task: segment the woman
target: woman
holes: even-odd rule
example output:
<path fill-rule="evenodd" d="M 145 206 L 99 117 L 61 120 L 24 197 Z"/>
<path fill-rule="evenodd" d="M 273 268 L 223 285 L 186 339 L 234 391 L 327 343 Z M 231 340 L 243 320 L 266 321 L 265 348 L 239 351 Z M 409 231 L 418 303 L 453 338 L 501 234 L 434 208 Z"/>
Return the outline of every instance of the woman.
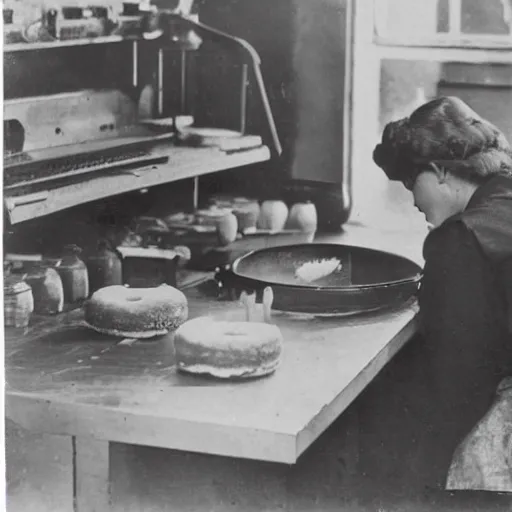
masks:
<path fill-rule="evenodd" d="M 419 418 L 422 431 L 418 436 L 417 447 L 428 467 L 424 486 L 444 489 L 452 457 L 457 447 L 493 404 L 499 383 L 512 372 L 512 153 L 504 136 L 495 126 L 483 119 L 458 98 L 446 97 L 434 100 L 420 107 L 407 118 L 387 124 L 380 144 L 374 149 L 374 160 L 390 179 L 400 181 L 413 193 L 415 206 L 424 214 L 431 230 L 424 243 L 424 274 L 419 296 L 422 339 L 414 348 L 417 358 L 414 414 Z"/>

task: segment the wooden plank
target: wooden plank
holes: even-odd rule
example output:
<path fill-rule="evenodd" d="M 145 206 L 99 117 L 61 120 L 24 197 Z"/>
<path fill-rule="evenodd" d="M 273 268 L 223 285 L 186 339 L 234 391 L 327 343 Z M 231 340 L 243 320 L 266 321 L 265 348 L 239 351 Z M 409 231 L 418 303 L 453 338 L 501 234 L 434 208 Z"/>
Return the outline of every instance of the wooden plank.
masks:
<path fill-rule="evenodd" d="M 85 437 L 73 437 L 73 468 L 74 484 L 73 488 L 74 496 L 74 512 L 107 512 L 111 507 L 109 463 L 109 442 Z"/>
<path fill-rule="evenodd" d="M 59 403 L 57 399 L 33 396 L 29 398 L 21 396 L 11 395 L 7 400 L 8 416 L 27 429 L 40 432 L 50 432 L 65 435 L 69 433 L 78 436 L 92 435 L 104 441 L 111 440 L 117 442 L 215 455 L 292 464 L 297 460 L 296 439 L 293 433 L 270 430 L 262 430 L 260 426 L 251 427 L 234 424 L 222 424 L 217 416 L 213 421 L 207 422 L 204 415 L 196 419 L 173 417 L 173 413 L 159 415 L 154 411 L 130 410 L 79 403 Z M 227 399 L 221 393 L 216 396 L 209 393 L 203 395 L 202 399 L 195 393 L 194 408 L 202 401 L 207 402 L 213 400 L 220 402 Z M 161 405 L 171 410 L 177 404 L 168 402 Z M 187 400 L 188 395 L 180 393 L 182 403 Z M 224 412 L 228 408 L 226 402 Z"/>
<path fill-rule="evenodd" d="M 73 508 L 72 491 L 73 487 L 72 474 L 72 451 L 71 438 L 67 436 L 52 435 L 28 431 L 8 419 L 5 423 L 5 465 L 7 511 L 25 511 L 36 510 L 40 512 L 70 512 Z M 0 506 L 0 510 L 6 510 Z"/>
<path fill-rule="evenodd" d="M 4 46 L 4 53 L 41 50 L 77 46 L 83 46 L 95 44 L 101 44 L 116 43 L 125 41 L 123 36 L 102 36 L 94 38 L 74 39 L 69 40 L 45 42 L 27 43 L 18 43 L 8 44 Z"/>
<path fill-rule="evenodd" d="M 512 88 L 512 66 L 498 65 L 489 65 L 461 63 L 447 63 L 442 68 L 442 74 L 441 79 L 442 85 L 446 85 L 459 86 L 463 85 L 486 88 L 491 87 L 497 87 Z"/>
<path fill-rule="evenodd" d="M 315 439 L 338 417 L 332 415 L 334 411 L 339 410 L 344 411 L 370 383 L 384 367 L 395 355 L 412 337 L 417 330 L 417 317 L 414 317 L 390 342 L 368 365 L 362 372 L 360 372 L 352 382 L 350 388 L 345 392 L 338 395 L 332 403 L 332 407 L 323 409 L 310 423 L 307 427 L 299 433 L 297 443 L 297 451 L 299 456 L 303 452 L 310 446 L 312 442 L 311 438 Z"/>
<path fill-rule="evenodd" d="M 408 41 L 407 46 L 395 44 L 391 45 L 377 44 L 373 47 L 375 56 L 376 54 L 381 59 L 391 59 L 421 61 L 452 62 L 509 64 L 512 63 L 512 53 L 509 47 L 499 47 L 492 49 L 481 48 L 481 46 L 467 47 L 462 46 L 458 47 L 454 47 L 451 45 L 443 46 L 439 44 L 435 46 L 412 46 Z"/>
<path fill-rule="evenodd" d="M 162 184 L 264 161 L 270 159 L 270 153 L 267 147 L 258 148 L 231 154 L 226 153 L 216 148 L 201 148 L 173 147 L 160 153 L 169 155 L 169 162 L 123 172 L 116 171 L 89 178 L 79 183 L 69 184 L 47 191 L 47 195 L 42 201 L 25 204 L 19 204 L 9 212 L 11 224 L 16 224 L 31 219 L 43 216 L 81 204 L 132 191 L 151 187 Z"/>

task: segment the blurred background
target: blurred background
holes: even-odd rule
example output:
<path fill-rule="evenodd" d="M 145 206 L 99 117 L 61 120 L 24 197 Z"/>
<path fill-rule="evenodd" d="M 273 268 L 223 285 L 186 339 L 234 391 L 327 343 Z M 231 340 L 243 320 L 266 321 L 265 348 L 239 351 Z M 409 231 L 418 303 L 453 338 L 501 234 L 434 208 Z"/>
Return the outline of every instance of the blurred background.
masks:
<path fill-rule="evenodd" d="M 460 97 L 481 115 L 497 125 L 511 141 L 512 135 L 512 5 L 511 0 L 379 0 L 357 2 L 355 8 L 353 106 L 354 124 L 352 140 L 355 215 L 380 224 L 416 222 L 417 215 L 410 207 L 410 198 L 400 185 L 388 183 L 384 176 L 376 173 L 370 158 L 372 149 L 387 122 L 409 115 L 417 106 L 437 96 L 452 95 Z M 381 213 L 389 211 L 397 215 L 391 220 Z"/>

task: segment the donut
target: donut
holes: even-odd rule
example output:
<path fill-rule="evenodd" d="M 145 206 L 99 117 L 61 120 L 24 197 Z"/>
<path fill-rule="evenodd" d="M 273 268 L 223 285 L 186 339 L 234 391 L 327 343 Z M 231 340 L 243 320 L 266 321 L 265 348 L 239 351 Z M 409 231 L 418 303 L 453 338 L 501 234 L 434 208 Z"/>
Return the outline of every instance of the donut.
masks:
<path fill-rule="evenodd" d="M 173 287 L 165 284 L 154 288 L 129 288 L 117 285 L 105 287 L 96 291 L 84 305 L 85 322 L 90 327 L 100 333 L 133 338 L 149 338 L 154 336 L 166 334 L 169 330 L 173 330 L 180 326 L 188 318 L 188 303 L 184 293 Z"/>
<path fill-rule="evenodd" d="M 178 370 L 189 373 L 206 374 L 221 378 L 231 378 L 254 377 L 266 375 L 275 371 L 280 362 L 282 351 L 283 338 L 280 330 L 277 326 L 265 323 L 253 322 L 245 322 L 221 321 L 208 317 L 199 317 L 186 322 L 177 329 L 174 336 L 174 343 L 176 362 Z"/>

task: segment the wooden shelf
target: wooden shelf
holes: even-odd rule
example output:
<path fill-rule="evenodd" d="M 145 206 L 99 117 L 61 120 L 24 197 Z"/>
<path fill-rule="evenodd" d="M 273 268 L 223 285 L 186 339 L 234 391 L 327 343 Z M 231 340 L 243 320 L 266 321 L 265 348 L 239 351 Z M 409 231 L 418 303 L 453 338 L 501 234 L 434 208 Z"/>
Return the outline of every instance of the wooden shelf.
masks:
<path fill-rule="evenodd" d="M 4 53 L 15 52 L 39 50 L 78 46 L 83 46 L 95 44 L 102 44 L 122 42 L 130 39 L 120 36 L 115 35 L 113 36 L 106 36 L 83 39 L 59 40 L 46 42 L 24 43 L 4 44 Z"/>
<path fill-rule="evenodd" d="M 66 184 L 61 187 L 19 195 L 5 195 L 5 202 L 10 218 L 10 223 L 14 224 L 40 217 L 81 204 L 128 192 L 147 188 L 184 179 L 265 161 L 270 158 L 270 150 L 263 146 L 258 148 L 232 154 L 228 154 L 216 148 L 196 148 L 176 147 L 158 151 L 169 155 L 168 162 L 122 172 L 116 171 L 97 174 L 77 183 Z"/>
<path fill-rule="evenodd" d="M 416 38 L 396 36 L 375 36 L 374 41 L 377 44 L 387 46 L 426 47 L 437 48 L 465 48 L 465 49 L 510 51 L 512 47 L 512 36 L 479 35 L 463 34 L 459 36 L 450 36 L 448 35 L 428 37 L 418 37 Z"/>
<path fill-rule="evenodd" d="M 28 42 L 5 44 L 3 48 L 4 53 L 21 52 L 28 51 L 52 49 L 68 47 L 93 45 L 98 44 L 104 44 L 117 43 L 125 41 L 152 40 L 158 38 L 163 34 L 162 30 L 156 30 L 152 32 L 142 34 L 142 36 L 125 36 L 117 35 L 101 36 L 89 38 L 50 41 L 46 42 Z"/>

